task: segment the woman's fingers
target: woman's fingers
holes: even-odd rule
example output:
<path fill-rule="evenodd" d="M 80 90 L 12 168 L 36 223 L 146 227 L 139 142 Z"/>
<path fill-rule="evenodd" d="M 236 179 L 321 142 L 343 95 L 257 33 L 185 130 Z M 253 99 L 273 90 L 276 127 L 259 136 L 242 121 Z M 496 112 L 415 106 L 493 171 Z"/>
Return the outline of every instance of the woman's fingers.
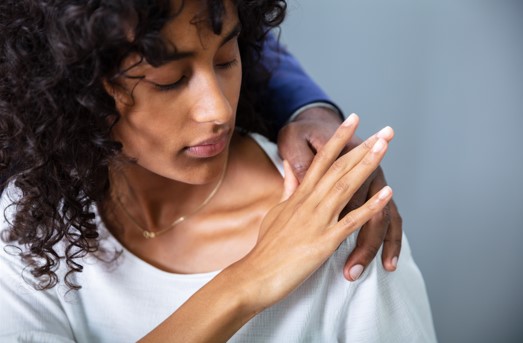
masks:
<path fill-rule="evenodd" d="M 347 203 L 358 189 L 379 165 L 387 150 L 388 144 L 384 139 L 378 138 L 374 145 L 367 152 L 360 161 L 336 180 L 332 175 L 329 179 L 329 182 L 325 185 L 322 179 L 322 184 L 317 188 L 323 188 L 319 192 L 323 193 L 321 197 L 321 202 L 318 202 L 318 209 L 335 216 L 339 215 Z M 335 170 L 334 175 L 339 172 Z M 327 188 L 330 183 L 330 189 Z M 338 169 L 343 167 L 338 167 Z"/>
<path fill-rule="evenodd" d="M 304 188 L 310 189 L 315 187 L 317 183 L 324 175 L 338 157 L 354 133 L 358 125 L 359 117 L 355 114 L 351 114 L 338 128 L 335 133 L 323 147 L 323 148 L 318 151 L 302 183 Z"/>
<path fill-rule="evenodd" d="M 342 195 L 346 197 L 344 205 L 351 199 L 353 195 L 361 186 L 378 166 L 385 152 L 378 152 L 378 165 L 372 161 L 374 154 L 369 155 L 373 148 L 377 148 L 376 143 L 381 140 L 380 144 L 386 148 L 387 143 L 393 138 L 394 133 L 391 127 L 385 127 L 377 133 L 370 137 L 360 145 L 336 160 L 315 187 L 315 191 L 321 199 L 329 197 L 333 191 L 343 191 Z M 353 172 L 357 170 L 356 166 L 362 163 L 364 164 L 364 171 L 360 166 L 359 171 L 366 175 L 363 179 Z M 349 179 L 344 176 L 350 172 L 353 173 Z M 340 208 L 336 205 L 336 211 Z"/>
<path fill-rule="evenodd" d="M 331 232 L 336 237 L 335 240 L 340 243 L 353 232 L 359 228 L 371 218 L 378 213 L 385 207 L 392 197 L 392 190 L 389 186 L 385 186 L 382 190 L 369 199 L 364 205 L 350 212 L 335 224 Z"/>
<path fill-rule="evenodd" d="M 295 191 L 299 184 L 299 182 L 293 171 L 291 166 L 287 160 L 283 160 L 284 174 L 284 189 L 281 200 L 282 202 L 288 199 Z"/>
<path fill-rule="evenodd" d="M 279 131 L 277 140 L 279 152 L 283 159 L 287 160 L 291 166 L 295 175 L 301 183 L 314 158 L 315 153 L 330 139 L 338 127 L 341 123 L 339 114 L 328 108 L 315 106 L 304 110 Z"/>

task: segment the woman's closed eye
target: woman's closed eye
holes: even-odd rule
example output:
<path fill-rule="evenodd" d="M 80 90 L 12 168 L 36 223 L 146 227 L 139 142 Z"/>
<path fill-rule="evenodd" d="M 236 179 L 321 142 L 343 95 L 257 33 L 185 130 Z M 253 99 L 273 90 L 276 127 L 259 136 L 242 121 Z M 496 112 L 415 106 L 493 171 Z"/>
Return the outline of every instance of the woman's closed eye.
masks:
<path fill-rule="evenodd" d="M 228 62 L 223 63 L 215 65 L 219 68 L 222 69 L 229 69 L 237 65 L 239 61 L 238 60 L 236 57 L 235 59 Z"/>
<path fill-rule="evenodd" d="M 160 91 L 166 91 L 175 89 L 182 85 L 182 83 L 186 80 L 186 76 L 182 76 L 181 78 L 174 82 L 173 83 L 165 84 L 152 83 L 154 87 Z"/>
<path fill-rule="evenodd" d="M 173 90 L 181 86 L 187 79 L 188 78 L 184 75 L 181 77 L 176 81 L 172 83 L 166 84 L 162 84 L 151 82 L 155 88 L 159 90 L 160 91 L 164 91 Z M 233 59 L 233 60 L 223 63 L 216 64 L 216 68 L 223 70 L 231 69 L 237 65 L 238 65 L 239 61 L 237 58 Z"/>

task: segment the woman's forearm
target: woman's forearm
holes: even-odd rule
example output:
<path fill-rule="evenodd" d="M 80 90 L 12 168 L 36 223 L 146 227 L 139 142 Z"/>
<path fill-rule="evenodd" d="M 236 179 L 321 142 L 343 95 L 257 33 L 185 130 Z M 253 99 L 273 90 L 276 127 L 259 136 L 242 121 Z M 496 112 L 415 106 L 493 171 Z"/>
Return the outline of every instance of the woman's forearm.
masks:
<path fill-rule="evenodd" d="M 246 293 L 241 290 L 246 288 L 241 286 L 240 281 L 235 279 L 235 274 L 226 269 L 213 279 L 192 296 L 176 311 L 152 331 L 139 341 L 142 342 L 225 342 L 233 335 L 246 323 L 257 313 L 248 305 Z"/>

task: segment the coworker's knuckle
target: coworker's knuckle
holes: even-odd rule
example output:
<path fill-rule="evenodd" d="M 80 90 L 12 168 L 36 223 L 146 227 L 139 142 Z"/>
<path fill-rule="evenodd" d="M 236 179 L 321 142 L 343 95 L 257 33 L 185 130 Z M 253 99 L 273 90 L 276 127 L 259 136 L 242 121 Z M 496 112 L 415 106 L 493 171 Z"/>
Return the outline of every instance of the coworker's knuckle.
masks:
<path fill-rule="evenodd" d="M 392 219 L 392 215 L 391 213 L 390 206 L 385 206 L 382 210 L 379 215 L 381 216 L 381 221 L 388 226 L 390 223 Z"/>
<path fill-rule="evenodd" d="M 360 246 L 363 256 L 369 261 L 373 259 L 377 254 L 380 248 L 380 246 L 373 245 L 369 244 L 371 245 L 362 245 Z"/>
<path fill-rule="evenodd" d="M 401 248 L 402 242 L 401 236 L 399 237 L 386 237 L 384 240 L 384 244 L 392 245 L 393 246 Z"/>
<path fill-rule="evenodd" d="M 390 216 L 390 220 L 395 222 L 396 223 L 401 226 L 403 225 L 403 219 L 399 213 L 395 211 L 389 214 Z"/>
<path fill-rule="evenodd" d="M 279 144 L 284 144 L 288 142 L 290 137 L 290 135 L 291 137 L 293 132 L 293 128 L 292 124 L 289 124 L 280 129 L 280 130 L 278 134 L 278 138 L 277 139 Z"/>
<path fill-rule="evenodd" d="M 310 136 L 308 139 L 311 146 L 315 148 L 314 149 L 318 150 L 322 149 L 325 145 L 327 140 L 320 136 L 319 136 L 313 135 L 315 136 Z"/>
<path fill-rule="evenodd" d="M 309 166 L 308 164 L 301 162 L 296 162 L 292 164 L 292 168 L 293 170 L 296 174 L 300 174 L 304 173 L 308 170 Z"/>

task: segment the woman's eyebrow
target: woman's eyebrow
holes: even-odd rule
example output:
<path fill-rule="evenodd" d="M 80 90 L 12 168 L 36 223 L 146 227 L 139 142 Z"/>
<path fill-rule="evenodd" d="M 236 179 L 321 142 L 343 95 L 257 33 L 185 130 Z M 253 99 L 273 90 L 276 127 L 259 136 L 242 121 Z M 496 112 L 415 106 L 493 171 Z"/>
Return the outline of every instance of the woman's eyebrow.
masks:
<path fill-rule="evenodd" d="M 242 27 L 241 23 L 239 21 L 228 34 L 223 38 L 221 44 L 220 42 L 220 47 L 224 45 L 231 40 L 237 36 L 238 36 L 241 31 Z"/>
<path fill-rule="evenodd" d="M 185 51 L 172 51 L 174 52 L 169 52 L 165 59 L 167 61 L 172 62 L 170 61 L 175 61 L 186 58 L 192 57 L 196 54 L 193 52 L 189 51 L 183 52 Z M 224 37 L 220 43 L 219 47 L 221 47 L 234 38 L 238 36 L 241 31 L 242 26 L 240 22 L 238 22 Z"/>

